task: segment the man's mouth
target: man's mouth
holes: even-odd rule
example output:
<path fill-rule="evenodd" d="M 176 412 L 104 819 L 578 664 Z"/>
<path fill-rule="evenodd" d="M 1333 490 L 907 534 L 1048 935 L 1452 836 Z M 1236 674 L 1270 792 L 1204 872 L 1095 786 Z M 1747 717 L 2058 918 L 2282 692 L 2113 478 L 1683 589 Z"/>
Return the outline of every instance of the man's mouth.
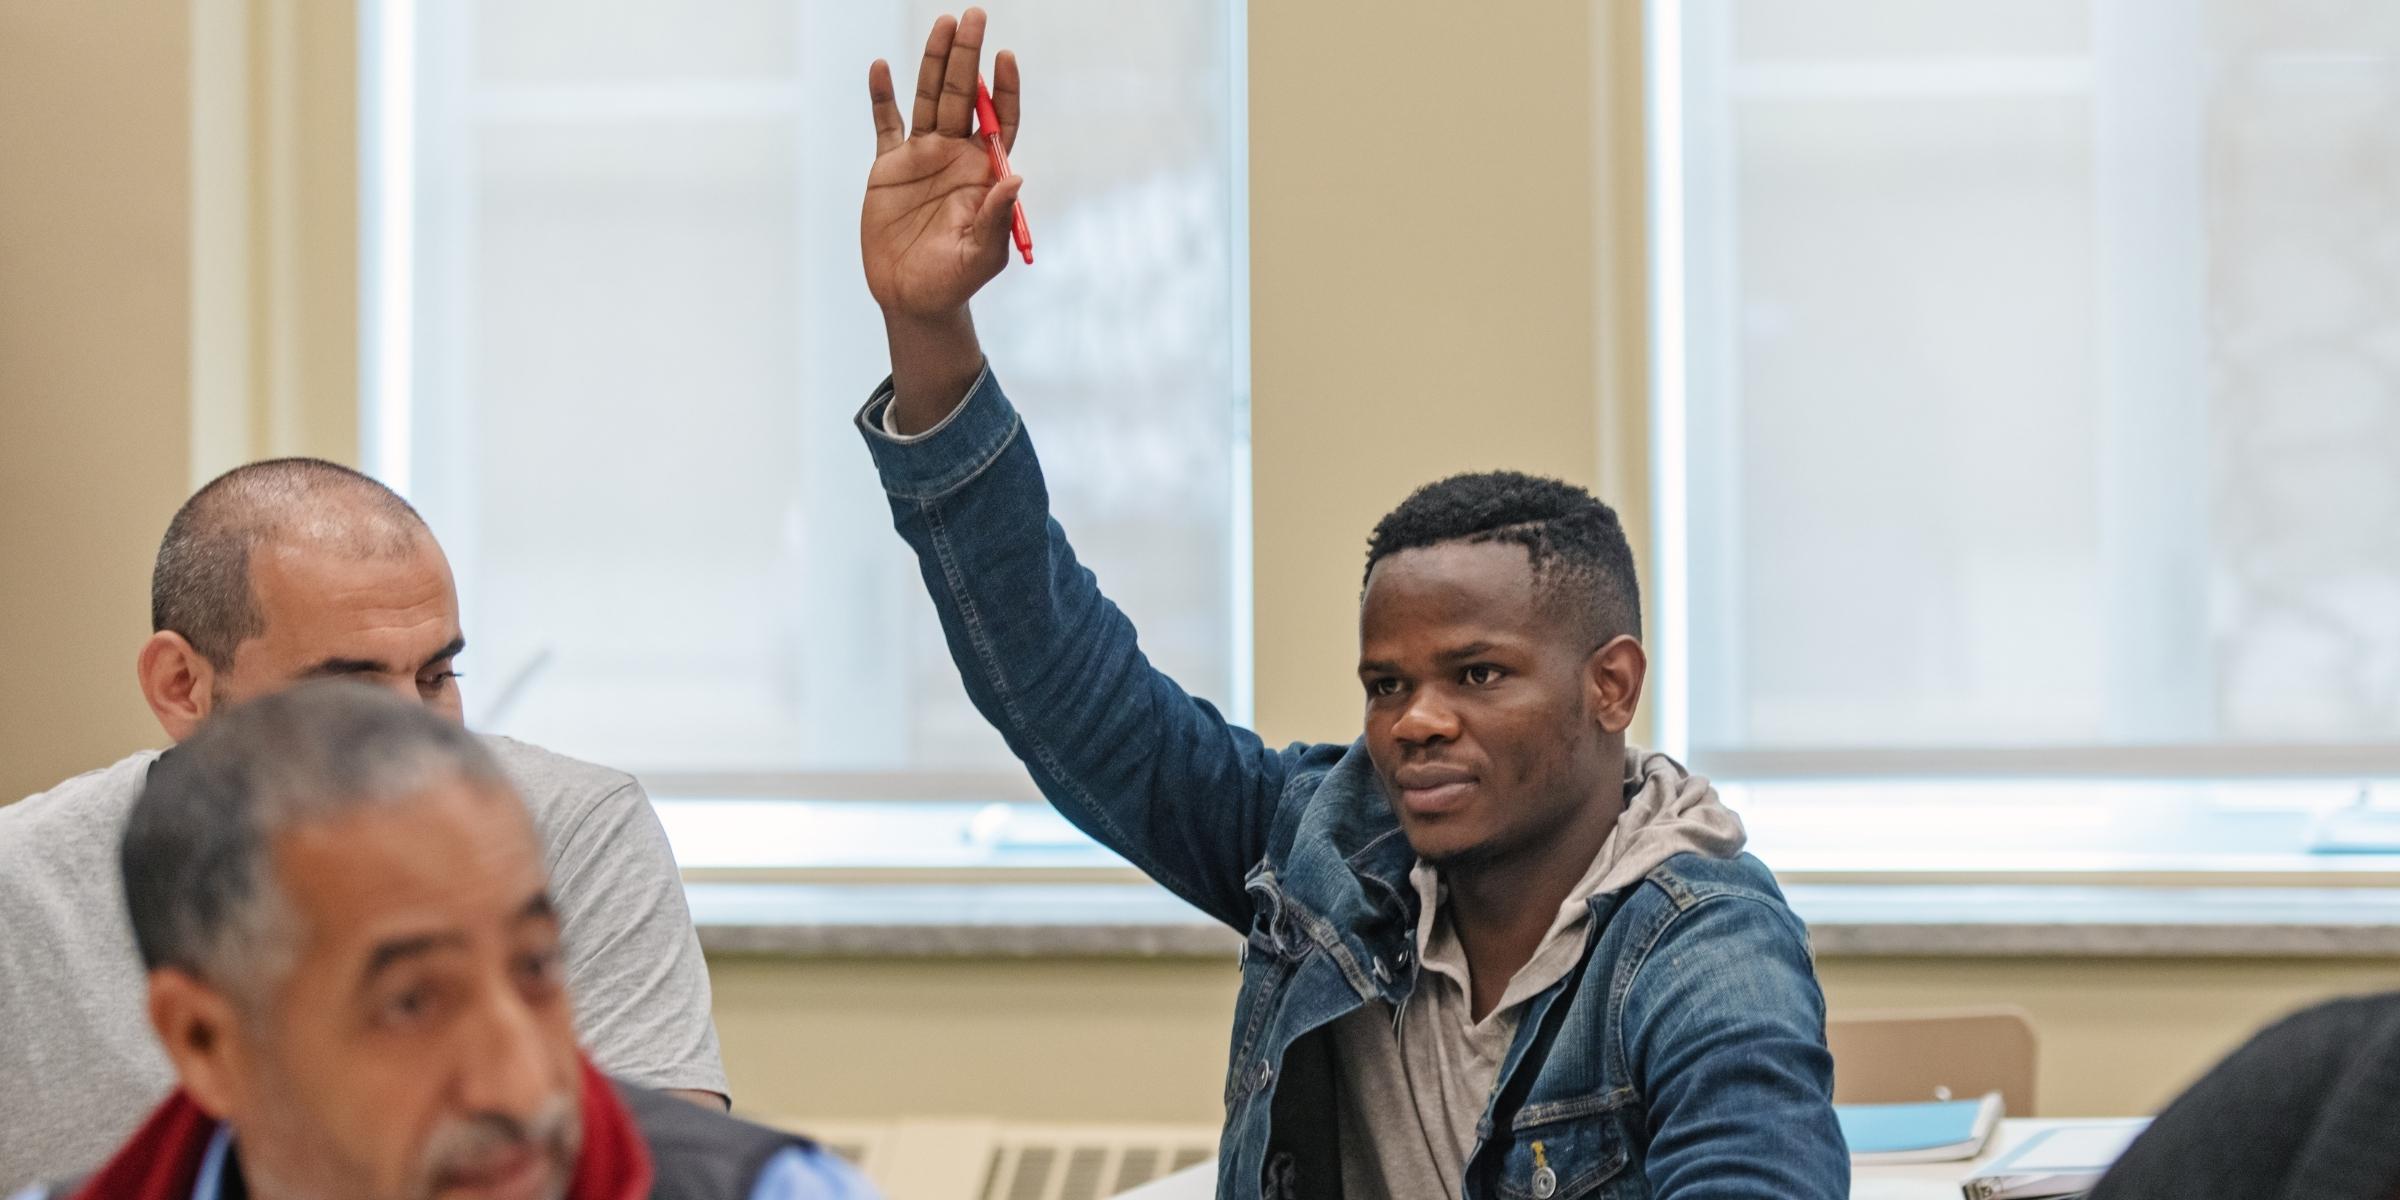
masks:
<path fill-rule="evenodd" d="M 521 1143 L 497 1154 L 483 1157 L 469 1164 L 447 1170 L 443 1174 L 440 1191 L 445 1194 L 462 1194 L 499 1200 L 537 1200 L 548 1195 L 550 1158 L 541 1147 L 530 1143 Z"/>
<path fill-rule="evenodd" d="M 1467 802 L 1478 782 L 1477 775 L 1463 768 L 1437 764 L 1415 764 L 1402 767 L 1395 771 L 1393 779 L 1402 811 L 1417 816 L 1436 816 L 1456 810 Z"/>

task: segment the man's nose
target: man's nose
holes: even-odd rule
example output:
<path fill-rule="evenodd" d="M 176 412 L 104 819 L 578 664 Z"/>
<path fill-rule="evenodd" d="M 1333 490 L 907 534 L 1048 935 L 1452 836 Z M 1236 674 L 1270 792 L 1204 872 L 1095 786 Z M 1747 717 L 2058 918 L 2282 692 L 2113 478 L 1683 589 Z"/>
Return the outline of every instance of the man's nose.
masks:
<path fill-rule="evenodd" d="M 554 1105 L 566 1083 L 556 1075 L 558 1046 L 535 1012 L 509 988 L 509 994 L 486 1004 L 466 1045 L 462 1046 L 461 1104 L 470 1113 L 501 1115 L 530 1122 Z"/>
<path fill-rule="evenodd" d="M 1408 744 L 1428 744 L 1455 739 L 1459 733 L 1456 713 L 1436 689 L 1422 688 L 1412 694 L 1393 728 L 1394 737 Z"/>

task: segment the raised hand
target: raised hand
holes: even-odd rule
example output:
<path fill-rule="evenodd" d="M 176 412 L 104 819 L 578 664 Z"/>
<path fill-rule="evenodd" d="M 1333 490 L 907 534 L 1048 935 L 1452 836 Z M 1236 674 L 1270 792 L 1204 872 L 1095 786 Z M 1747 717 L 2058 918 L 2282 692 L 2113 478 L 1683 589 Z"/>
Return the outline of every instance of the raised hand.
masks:
<path fill-rule="evenodd" d="M 877 156 L 870 172 L 861 223 L 862 254 L 870 292 L 889 317 L 917 320 L 945 319 L 964 309 L 974 293 L 1003 269 L 1009 255 L 1011 207 L 1023 180 L 1014 176 L 994 183 L 985 147 L 973 134 L 975 86 L 986 23 L 982 10 L 970 7 L 958 21 L 946 15 L 936 19 L 920 62 L 911 123 L 904 131 L 888 64 L 878 59 L 869 70 L 869 88 L 877 137 Z M 1004 148 L 1013 148 L 1019 116 L 1019 79 L 1015 56 L 1002 50 L 995 59 L 993 98 Z"/>

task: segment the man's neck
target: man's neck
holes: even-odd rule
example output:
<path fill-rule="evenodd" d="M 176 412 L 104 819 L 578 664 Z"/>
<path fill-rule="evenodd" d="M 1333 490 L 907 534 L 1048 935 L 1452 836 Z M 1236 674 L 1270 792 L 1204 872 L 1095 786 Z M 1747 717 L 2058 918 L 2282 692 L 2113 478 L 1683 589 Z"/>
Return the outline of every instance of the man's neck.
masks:
<path fill-rule="evenodd" d="M 1449 919 L 1467 962 L 1471 986 L 1470 1013 L 1479 1022 L 1495 1008 L 1511 980 L 1535 954 L 1556 917 L 1607 842 L 1625 806 L 1621 794 L 1596 800 L 1558 837 L 1526 854 L 1442 870 L 1442 879 L 1448 890 Z"/>

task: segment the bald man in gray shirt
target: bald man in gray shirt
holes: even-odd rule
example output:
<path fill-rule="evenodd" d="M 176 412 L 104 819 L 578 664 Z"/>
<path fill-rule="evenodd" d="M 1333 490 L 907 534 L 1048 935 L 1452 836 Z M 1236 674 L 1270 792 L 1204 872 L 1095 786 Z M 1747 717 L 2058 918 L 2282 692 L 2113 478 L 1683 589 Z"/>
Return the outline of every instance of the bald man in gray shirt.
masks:
<path fill-rule="evenodd" d="M 281 459 L 236 469 L 196 493 L 171 521 L 153 572 L 153 630 L 136 660 L 142 694 L 169 737 L 181 742 L 215 710 L 310 678 L 341 675 L 387 687 L 456 720 L 462 711 L 455 663 L 464 647 L 451 573 L 437 541 L 406 501 L 366 476 L 321 460 Z M 159 752 L 146 750 L 0 810 L 0 1191 L 87 1168 L 123 1140 L 173 1084 L 144 1016 L 143 976 L 126 918 L 116 851 L 124 823 Z M 669 844 L 641 786 L 630 776 L 503 738 L 485 739 L 535 818 L 567 932 L 567 981 L 582 1039 L 600 1069 L 630 1082 L 722 1107 L 726 1086 L 710 1011 L 709 982 Z"/>

